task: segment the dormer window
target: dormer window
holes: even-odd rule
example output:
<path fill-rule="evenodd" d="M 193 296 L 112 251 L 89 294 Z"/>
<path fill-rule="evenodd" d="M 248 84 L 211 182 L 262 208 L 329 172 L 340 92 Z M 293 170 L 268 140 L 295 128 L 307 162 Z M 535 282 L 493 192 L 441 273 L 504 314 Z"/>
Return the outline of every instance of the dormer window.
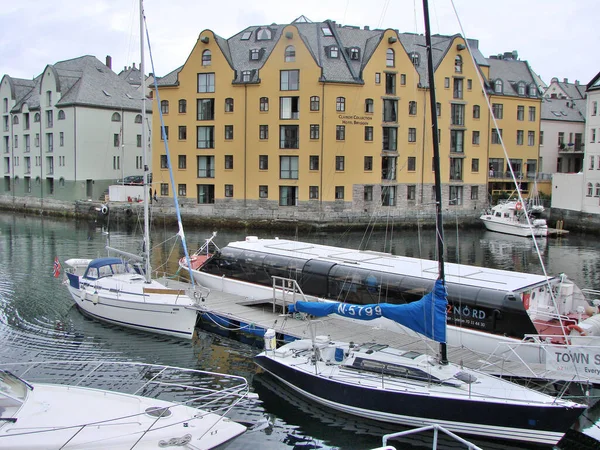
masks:
<path fill-rule="evenodd" d="M 463 63 L 462 58 L 459 54 L 455 58 L 455 72 L 458 73 L 462 73 L 462 67 Z"/>
<path fill-rule="evenodd" d="M 536 97 L 537 95 L 537 90 L 535 84 L 531 83 L 529 87 L 529 96 L 532 97 Z"/>
<path fill-rule="evenodd" d="M 202 66 L 210 66 L 211 64 L 211 51 L 209 50 L 204 50 L 202 54 Z"/>
<path fill-rule="evenodd" d="M 253 61 L 257 61 L 261 59 L 262 54 L 261 49 L 251 49 L 250 52 L 250 60 Z"/>
<path fill-rule="evenodd" d="M 292 45 L 288 46 L 287 46 L 285 50 L 285 62 L 294 62 L 295 60 L 295 47 Z"/>
<path fill-rule="evenodd" d="M 246 31 L 242 34 L 241 39 L 242 40 L 249 40 L 252 34 L 252 31 Z"/>
<path fill-rule="evenodd" d="M 264 27 L 266 28 L 261 28 L 257 30 L 256 39 L 257 41 L 266 40 L 271 40 L 272 38 L 272 31 L 268 28 Z"/>
<path fill-rule="evenodd" d="M 395 54 L 393 49 L 387 49 L 386 54 L 386 66 L 389 67 L 394 67 L 395 65 Z"/>
<path fill-rule="evenodd" d="M 360 49 L 356 47 L 353 47 L 348 50 L 349 56 L 351 60 L 359 60 L 360 58 Z"/>
<path fill-rule="evenodd" d="M 249 82 L 251 81 L 252 71 L 246 70 L 248 71 L 242 71 L 242 82 Z"/>
<path fill-rule="evenodd" d="M 411 60 L 412 64 L 416 67 L 419 67 L 420 61 L 420 57 L 419 53 L 415 52 L 412 52 L 410 55 Z"/>
<path fill-rule="evenodd" d="M 328 49 L 328 56 L 331 58 L 338 58 L 339 56 L 339 47 L 335 46 L 330 46 Z"/>
<path fill-rule="evenodd" d="M 525 87 L 525 83 L 523 82 L 519 82 L 518 85 L 517 90 L 518 88 L 518 95 L 523 96 L 524 96 L 526 91 Z"/>
<path fill-rule="evenodd" d="M 497 93 L 503 93 L 503 82 L 499 79 L 495 81 L 494 86 L 494 92 Z"/>
<path fill-rule="evenodd" d="M 332 33 L 329 27 L 324 27 L 322 28 L 321 29 L 324 37 L 325 36 L 332 36 Z"/>

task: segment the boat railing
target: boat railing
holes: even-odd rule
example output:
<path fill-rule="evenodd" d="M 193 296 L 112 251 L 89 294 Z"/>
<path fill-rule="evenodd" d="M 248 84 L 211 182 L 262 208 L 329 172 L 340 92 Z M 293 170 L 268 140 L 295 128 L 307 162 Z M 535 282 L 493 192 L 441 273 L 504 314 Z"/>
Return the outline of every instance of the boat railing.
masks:
<path fill-rule="evenodd" d="M 382 438 L 382 447 L 372 450 L 395 450 L 395 447 L 388 445 L 388 441 L 401 437 L 422 433 L 433 430 L 433 435 L 432 450 L 436 450 L 438 446 L 439 431 L 450 437 L 454 440 L 465 446 L 469 449 L 476 450 L 481 450 L 481 448 L 437 424 L 435 424 L 414 429 L 398 432 L 384 435 Z"/>
<path fill-rule="evenodd" d="M 295 303 L 297 300 L 308 301 L 307 297 L 305 295 L 295 279 L 287 278 L 276 276 L 272 276 L 273 296 L 273 313 L 276 313 L 276 306 L 278 302 L 278 293 L 281 293 L 281 300 L 284 313 L 287 305 Z"/>
<path fill-rule="evenodd" d="M 597 290 L 589 288 L 582 288 L 581 291 L 584 295 L 587 300 L 593 303 L 596 300 L 600 300 L 600 290 Z M 596 306 L 598 305 L 593 305 Z"/>

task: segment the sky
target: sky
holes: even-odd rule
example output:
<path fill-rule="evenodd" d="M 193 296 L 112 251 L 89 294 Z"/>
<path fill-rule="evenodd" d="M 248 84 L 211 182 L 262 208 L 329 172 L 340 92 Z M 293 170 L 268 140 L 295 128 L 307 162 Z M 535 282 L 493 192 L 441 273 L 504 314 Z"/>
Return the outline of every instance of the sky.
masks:
<path fill-rule="evenodd" d="M 517 50 L 520 59 L 528 61 L 532 69 L 548 84 L 552 77 L 587 84 L 600 70 L 600 15 L 596 0 L 579 0 L 572 2 L 553 0 L 505 0 L 494 2 L 487 0 L 428 0 L 432 33 L 453 35 L 459 33 L 479 41 L 479 49 L 485 57 Z M 0 77 L 5 74 L 18 78 L 31 79 L 41 73 L 46 65 L 85 55 L 93 55 L 105 63 L 107 54 L 112 57 L 112 69 L 118 73 L 124 68 L 140 61 L 139 38 L 139 0 L 96 0 L 87 2 L 79 0 L 22 0 L 5 4 L 0 9 Z M 345 25 L 375 28 L 393 28 L 403 32 L 424 33 L 422 2 L 418 0 L 303 0 L 298 1 L 270 0 L 257 1 L 227 0 L 205 2 L 185 0 L 145 0 L 144 5 L 156 75 L 162 76 L 184 64 L 201 31 L 208 29 L 227 39 L 250 25 L 287 24 L 302 15 L 315 22 L 329 19 Z M 152 72 L 150 61 L 146 56 L 147 72 Z"/>

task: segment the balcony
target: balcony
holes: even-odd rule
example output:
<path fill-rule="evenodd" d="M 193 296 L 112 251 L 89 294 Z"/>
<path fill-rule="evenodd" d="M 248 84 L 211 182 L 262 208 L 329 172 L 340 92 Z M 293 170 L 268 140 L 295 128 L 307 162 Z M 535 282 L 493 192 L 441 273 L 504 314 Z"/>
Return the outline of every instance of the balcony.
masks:
<path fill-rule="evenodd" d="M 560 154 L 566 154 L 564 153 L 573 154 L 583 154 L 584 152 L 584 144 L 582 143 L 571 143 L 565 144 L 563 143 L 558 145 L 558 150 Z"/>

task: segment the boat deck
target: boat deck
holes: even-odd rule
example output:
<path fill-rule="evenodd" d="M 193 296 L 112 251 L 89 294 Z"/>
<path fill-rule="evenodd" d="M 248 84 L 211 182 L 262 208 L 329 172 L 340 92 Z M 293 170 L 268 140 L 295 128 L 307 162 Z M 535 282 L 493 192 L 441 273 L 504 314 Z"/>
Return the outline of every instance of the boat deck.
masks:
<path fill-rule="evenodd" d="M 430 354 L 437 354 L 439 344 L 414 333 L 408 334 L 398 325 L 398 332 L 380 328 L 369 322 L 351 321 L 334 315 L 308 321 L 299 314 L 294 315 L 282 314 L 282 300 L 277 300 L 277 307 L 274 313 L 273 298 L 254 299 L 212 290 L 202 302 L 198 312 L 211 315 L 204 320 L 212 320 L 215 326 L 237 331 L 245 331 L 262 337 L 262 331 L 271 328 L 275 330 L 279 339 L 287 340 L 312 337 L 309 324 L 313 324 L 315 335 L 328 335 L 332 340 L 359 343 L 370 342 L 387 343 L 390 347 L 407 349 Z M 526 364 L 515 361 L 506 361 L 505 359 L 475 352 L 464 347 L 447 346 L 448 360 L 472 369 L 477 369 L 491 374 L 521 378 L 548 379 L 560 379 L 560 376 L 553 377 L 542 364 Z M 172 288 L 183 287 L 188 283 L 170 280 L 160 280 Z"/>

